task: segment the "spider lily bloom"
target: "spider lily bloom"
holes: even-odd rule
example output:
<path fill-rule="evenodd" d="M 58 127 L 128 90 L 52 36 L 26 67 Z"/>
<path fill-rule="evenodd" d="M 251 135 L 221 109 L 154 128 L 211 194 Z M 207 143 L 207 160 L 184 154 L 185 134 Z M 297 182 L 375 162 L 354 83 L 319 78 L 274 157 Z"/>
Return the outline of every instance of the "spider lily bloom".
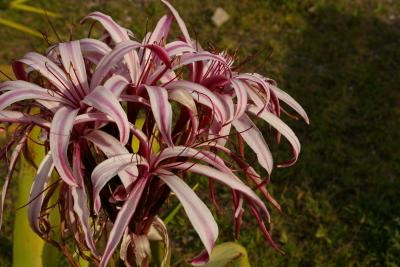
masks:
<path fill-rule="evenodd" d="M 159 217 L 160 209 L 173 191 L 177 196 L 206 249 L 191 263 L 198 265 L 207 262 L 218 235 L 218 228 L 209 210 L 188 185 L 186 179 L 188 173 L 208 177 L 212 202 L 219 210 L 213 185 L 215 180 L 224 184 L 231 190 L 235 222 L 235 232 L 238 236 L 245 207 L 254 215 L 268 242 L 277 249 L 265 225 L 270 219 L 266 206 L 245 182 L 250 181 L 278 210 L 280 205 L 267 193 L 266 186 L 269 182 L 256 172 L 252 162 L 246 160 L 244 149 L 245 142 L 254 153 L 260 166 L 270 175 L 274 165 L 271 153 L 261 131 L 255 125 L 255 119 L 261 118 L 277 130 L 278 142 L 281 134 L 291 143 L 294 158 L 280 166 L 291 166 L 297 159 L 301 145 L 293 131 L 280 119 L 282 108 L 279 101 L 285 102 L 308 122 L 307 115 L 299 104 L 287 94 L 279 89 L 273 81 L 258 74 L 239 73 L 234 65 L 234 58 L 225 53 L 208 52 L 191 39 L 183 20 L 170 4 L 163 0 L 172 13 L 161 18 L 152 32 L 147 33 L 142 41 L 132 40 L 130 32 L 113 21 L 111 17 L 99 12 L 90 13 L 81 23 L 90 19 L 101 23 L 106 32 L 102 41 L 86 38 L 49 47 L 46 57 L 32 52 L 13 65 L 17 80 L 0 84 L 0 122 L 16 122 L 22 125 L 19 140 L 11 140 L 5 148 L 15 147 L 10 169 L 14 168 L 16 157 L 26 141 L 26 135 L 33 126 L 38 126 L 50 137 L 44 141 L 48 152 L 39 167 L 31 191 L 29 203 L 29 222 L 34 231 L 48 241 L 57 244 L 73 264 L 74 260 L 66 244 L 52 239 L 52 227 L 48 217 L 49 201 L 54 195 L 58 200 L 61 222 L 61 240 L 66 241 L 71 235 L 81 256 L 101 266 L 106 266 L 121 242 L 120 256 L 129 267 L 133 261 L 127 256 L 133 253 L 138 265 L 146 266 L 150 260 L 149 239 L 154 238 L 168 242 L 167 230 Z M 184 36 L 175 40 L 168 35 L 174 18 Z M 107 240 L 102 257 L 96 250 L 96 240 Z M 62 179 L 50 185 L 50 177 L 56 170 Z M 34 115 L 28 114 L 28 108 L 34 107 L 40 111 Z"/>
<path fill-rule="evenodd" d="M 93 75 L 90 71 L 90 60 L 85 60 L 84 55 L 87 52 L 91 54 L 93 60 L 108 50 L 96 40 L 85 39 L 81 41 L 74 41 L 60 44 L 53 48 L 58 51 L 53 54 L 53 59 L 34 53 L 29 53 L 15 64 L 16 77 L 25 80 L 8 81 L 1 84 L 0 107 L 0 122 L 18 122 L 24 125 L 36 125 L 49 134 L 49 152 L 39 168 L 38 173 L 32 188 L 29 215 L 32 228 L 43 237 L 46 233 L 38 226 L 44 197 L 37 197 L 44 189 L 54 166 L 63 182 L 69 185 L 68 190 L 74 203 L 72 209 L 75 213 L 87 244 L 94 256 L 98 255 L 94 244 L 90 227 L 88 223 L 88 213 L 85 186 L 82 175 L 82 162 L 74 160 L 72 169 L 68 157 L 68 151 L 74 151 L 75 159 L 80 157 L 80 145 L 82 137 L 88 137 L 94 143 L 102 142 L 92 133 L 98 128 L 103 126 L 88 120 L 79 122 L 79 118 L 100 112 L 107 116 L 107 122 L 112 122 L 116 124 L 119 130 L 119 141 L 113 142 L 119 144 L 119 152 L 127 142 L 132 128 L 127 119 L 126 113 L 122 108 L 118 99 L 127 82 L 122 76 L 115 75 L 101 84 L 91 89 L 89 77 Z M 13 106 L 21 111 L 14 111 L 4 110 L 15 103 L 31 99 L 36 100 L 25 106 Z M 23 113 L 30 107 L 40 108 L 40 112 L 36 115 L 27 115 Z M 39 74 L 38 85 L 29 81 L 35 72 Z M 127 174 L 121 177 L 127 186 L 131 177 Z M 8 182 L 5 182 L 2 198 L 7 188 Z M 15 166 L 13 154 L 11 166 Z M 115 149 L 109 146 L 108 151 Z M 16 146 L 15 151 L 20 151 Z M 24 65 L 29 66 L 25 70 Z"/>
<path fill-rule="evenodd" d="M 152 207 L 159 201 L 159 197 L 168 196 L 170 190 L 174 192 L 182 204 L 193 226 L 199 235 L 206 249 L 205 253 L 201 253 L 192 263 L 197 265 L 207 262 L 218 235 L 218 228 L 211 213 L 206 206 L 183 180 L 181 176 L 188 172 L 194 173 L 216 179 L 242 195 L 249 203 L 256 213 L 269 217 L 268 212 L 264 204 L 253 191 L 240 180 L 226 165 L 223 159 L 208 150 L 198 150 L 188 147 L 177 146 L 164 149 L 156 154 L 151 154 L 147 159 L 136 154 L 122 154 L 108 159 L 99 164 L 92 173 L 93 191 L 93 199 L 98 199 L 100 192 L 106 183 L 112 179 L 116 174 L 125 168 L 136 165 L 140 171 L 131 189 L 116 218 L 108 240 L 100 266 L 106 266 L 116 247 L 124 235 L 127 228 L 130 235 L 145 236 L 156 215 L 159 210 L 145 209 Z M 157 192 L 156 197 L 151 197 L 144 194 L 148 190 Z M 131 233 L 131 229 L 137 229 Z"/>

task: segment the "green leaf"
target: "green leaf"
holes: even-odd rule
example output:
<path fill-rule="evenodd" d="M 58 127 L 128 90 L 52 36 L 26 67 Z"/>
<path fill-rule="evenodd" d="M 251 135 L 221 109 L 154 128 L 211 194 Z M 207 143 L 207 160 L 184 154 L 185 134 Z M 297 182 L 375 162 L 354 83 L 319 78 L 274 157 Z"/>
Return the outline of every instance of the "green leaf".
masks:
<path fill-rule="evenodd" d="M 47 244 L 38 236 L 32 231 L 29 225 L 27 215 L 27 206 L 26 206 L 16 211 L 13 239 L 13 266 L 16 267 L 24 266 L 37 267 L 43 267 L 58 266 L 58 262 L 61 256 L 57 249 Z M 21 207 L 27 204 L 29 196 L 31 185 L 36 175 L 36 168 L 34 167 L 21 155 L 18 175 L 15 178 L 18 183 L 17 207 Z M 28 142 L 28 151 L 34 163 L 38 165 L 45 155 L 44 147 L 33 142 L 38 140 L 39 133 L 39 128 L 35 127 L 30 134 L 30 138 Z"/>
<path fill-rule="evenodd" d="M 202 266 L 207 267 L 250 267 L 250 262 L 249 264 L 247 252 L 245 248 L 239 244 L 234 242 L 226 242 L 215 246 L 212 252 L 211 258 L 209 262 Z"/>
<path fill-rule="evenodd" d="M 42 38 L 43 38 L 43 35 L 39 32 L 30 28 L 20 24 L 6 19 L 0 18 L 0 24 L 2 24 L 8 27 L 24 32 L 37 37 Z"/>
<path fill-rule="evenodd" d="M 58 14 L 53 12 L 48 11 L 44 9 L 39 8 L 23 4 L 17 3 L 13 3 L 13 1 L 10 5 L 11 8 L 25 11 L 39 14 L 44 16 L 55 17 L 59 17 L 62 16 Z"/>

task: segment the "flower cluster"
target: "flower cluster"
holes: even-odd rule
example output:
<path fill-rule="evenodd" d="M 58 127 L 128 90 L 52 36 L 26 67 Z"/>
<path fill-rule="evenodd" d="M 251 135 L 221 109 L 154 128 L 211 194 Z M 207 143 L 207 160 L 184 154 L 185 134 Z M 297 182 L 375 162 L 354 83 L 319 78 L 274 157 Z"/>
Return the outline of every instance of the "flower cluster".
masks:
<path fill-rule="evenodd" d="M 261 119 L 277 130 L 277 138 L 283 135 L 291 145 L 293 158 L 280 165 L 289 167 L 297 160 L 300 150 L 300 143 L 294 132 L 280 119 L 282 101 L 292 108 L 308 123 L 307 115 L 300 105 L 286 93 L 279 89 L 274 81 L 254 73 L 238 73 L 234 66 L 235 58 L 224 52 L 206 51 L 196 41 L 192 40 L 184 23 L 174 8 L 164 0 L 171 13 L 162 17 L 152 32 L 147 33 L 142 41 L 137 40 L 130 31 L 118 25 L 108 16 L 99 12 L 90 13 L 81 23 L 92 20 L 101 24 L 105 31 L 99 40 L 89 38 L 61 43 L 50 47 L 45 55 L 30 52 L 12 65 L 17 80 L 0 84 L 0 123 L 19 123 L 18 137 L 9 141 L 0 153 L 3 157 L 9 149 L 13 151 L 10 163 L 10 173 L 6 179 L 5 192 L 17 159 L 33 126 L 40 127 L 43 144 L 47 152 L 39 167 L 31 189 L 28 216 L 31 227 L 39 236 L 59 247 L 73 263 L 66 241 L 72 238 L 80 255 L 100 266 L 106 266 L 120 244 L 120 258 L 129 266 L 133 264 L 130 255 L 134 255 L 138 265 L 146 266 L 150 259 L 148 242 L 152 235 L 167 241 L 165 225 L 158 216 L 161 208 L 173 192 L 181 203 L 190 221 L 204 245 L 205 250 L 191 262 L 196 265 L 207 262 L 218 235 L 218 227 L 210 211 L 186 182 L 189 173 L 208 177 L 212 202 L 218 207 L 213 187 L 214 179 L 231 189 L 237 235 L 239 231 L 245 205 L 254 216 L 269 243 L 276 248 L 264 223 L 270 220 L 266 205 L 250 187 L 256 188 L 273 206 L 280 207 L 265 189 L 274 165 L 271 153 L 261 131 L 256 126 L 254 120 Z M 245 144 L 253 151 L 259 164 L 268 174 L 264 178 L 257 173 L 245 155 Z M 168 35 L 174 19 L 181 30 L 179 38 L 172 40 Z M 60 221 L 55 222 L 49 219 L 50 209 L 58 209 Z M 60 234 L 56 236 L 53 224 L 60 225 Z M 58 178 L 55 183 L 50 181 L 56 173 Z M 57 199 L 55 206 L 50 199 Z"/>

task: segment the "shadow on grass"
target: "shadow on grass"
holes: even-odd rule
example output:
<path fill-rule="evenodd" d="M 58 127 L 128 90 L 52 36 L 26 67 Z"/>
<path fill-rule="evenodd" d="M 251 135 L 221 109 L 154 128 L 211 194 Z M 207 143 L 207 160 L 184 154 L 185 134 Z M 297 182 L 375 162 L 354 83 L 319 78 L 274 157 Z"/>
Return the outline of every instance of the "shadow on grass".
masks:
<path fill-rule="evenodd" d="M 400 190 L 400 123 L 400 23 L 384 23 L 377 19 L 361 15 L 355 16 L 343 14 L 333 7 L 327 6 L 315 10 L 306 17 L 307 26 L 298 39 L 290 45 L 290 51 L 285 61 L 288 65 L 284 71 L 285 83 L 282 87 L 292 93 L 308 111 L 311 122 L 310 128 L 294 123 L 295 132 L 299 134 L 303 149 L 298 166 L 281 172 L 282 176 L 274 181 L 276 188 L 286 188 L 282 205 L 286 211 L 285 226 L 293 243 L 287 245 L 288 257 L 296 257 L 286 261 L 303 265 L 333 266 L 396 266 L 400 258 L 400 202 L 398 198 Z"/>

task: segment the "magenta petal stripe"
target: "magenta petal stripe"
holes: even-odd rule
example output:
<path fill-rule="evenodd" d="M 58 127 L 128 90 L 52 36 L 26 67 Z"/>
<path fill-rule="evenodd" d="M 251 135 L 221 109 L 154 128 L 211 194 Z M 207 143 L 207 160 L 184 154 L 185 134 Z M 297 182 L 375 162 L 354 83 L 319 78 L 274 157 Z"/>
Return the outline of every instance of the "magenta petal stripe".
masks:
<path fill-rule="evenodd" d="M 243 138 L 245 141 L 256 154 L 259 162 L 262 167 L 270 174 L 271 174 L 273 166 L 273 160 L 272 155 L 266 142 L 261 132 L 257 127 L 250 119 L 245 113 L 244 115 L 233 122 L 233 125 Z"/>
<path fill-rule="evenodd" d="M 83 23 L 88 19 L 93 19 L 99 21 L 108 32 L 116 44 L 129 40 L 128 31 L 117 24 L 111 17 L 100 12 L 93 12 L 80 21 Z M 138 56 L 136 51 L 129 51 L 124 57 L 126 63 L 133 83 L 137 82 L 139 77 L 139 73 L 140 68 Z M 91 85 L 91 89 L 95 87 L 99 84 Z"/>
<path fill-rule="evenodd" d="M 107 79 L 107 80 L 104 85 L 104 87 L 106 87 L 108 89 L 118 98 L 129 83 L 123 76 L 119 75 L 113 75 L 111 78 Z"/>
<path fill-rule="evenodd" d="M 77 93 L 77 95 L 80 96 L 78 99 L 82 98 L 89 93 L 89 86 L 87 77 L 86 72 L 85 63 L 83 58 L 79 40 L 68 42 L 59 44 L 59 48 L 62 62 L 65 70 L 67 74 L 68 74 L 74 85 L 74 90 L 70 90 Z"/>
<path fill-rule="evenodd" d="M 50 149 L 52 153 L 54 164 L 61 178 L 68 184 L 72 186 L 83 186 L 77 183 L 76 179 L 73 174 L 68 160 L 67 152 L 71 134 L 76 116 L 77 116 L 79 109 L 74 109 L 66 106 L 60 108 L 55 114 L 51 125 L 50 132 Z"/>
<path fill-rule="evenodd" d="M 301 146 L 299 141 L 295 133 L 281 120 L 275 115 L 265 110 L 261 110 L 257 107 L 253 105 L 249 105 L 248 107 L 248 111 L 261 118 L 268 123 L 277 130 L 284 136 L 285 136 L 292 146 L 294 151 L 294 159 L 290 164 L 290 165 L 294 164 L 297 159 L 300 152 Z"/>
<path fill-rule="evenodd" d="M 161 1 L 170 9 L 170 10 L 178 24 L 182 32 L 187 43 L 191 45 L 191 40 L 186 26 L 184 22 L 177 11 L 168 1 L 164 0 Z"/>
<path fill-rule="evenodd" d="M 218 227 L 209 209 L 202 201 L 184 181 L 180 178 L 172 173 L 165 170 L 159 170 L 157 174 L 170 188 L 176 195 L 183 207 L 188 217 L 203 243 L 209 255 L 211 255 L 212 250 L 215 244 L 215 242 L 218 236 Z"/>
<path fill-rule="evenodd" d="M 162 87 L 154 86 L 145 86 L 147 90 L 149 96 L 151 107 L 155 120 L 160 132 L 168 146 L 173 146 L 173 143 L 171 135 L 172 121 L 172 109 L 170 104 L 168 100 L 168 94 L 166 89 Z"/>
<path fill-rule="evenodd" d="M 113 156 L 102 162 L 93 170 L 92 174 L 92 178 L 91 178 L 93 186 L 93 198 L 95 201 L 95 211 L 98 212 L 100 208 L 100 204 L 99 194 L 102 189 L 107 183 L 111 179 L 120 172 L 131 166 L 144 165 L 142 166 L 148 167 L 148 164 L 146 160 L 139 156 L 134 154 L 120 154 L 122 155 Z"/>
<path fill-rule="evenodd" d="M 86 191 L 84 187 L 70 187 L 72 197 L 73 201 L 73 209 L 80 223 L 82 231 L 83 231 L 86 245 L 94 256 L 98 257 L 99 255 L 95 246 L 93 238 L 93 232 L 90 225 L 89 220 L 89 211 L 87 205 L 88 201 Z M 73 171 L 75 176 L 78 180 L 80 184 L 84 184 L 83 179 L 82 169 L 81 162 L 81 153 L 79 145 L 75 145 L 75 150 L 73 164 Z"/>
<path fill-rule="evenodd" d="M 103 131 L 98 130 L 94 130 L 89 134 L 84 137 L 89 140 L 105 154 L 108 158 L 111 157 L 123 154 L 128 154 L 129 152 L 118 140 L 111 135 Z M 138 175 L 138 170 L 136 166 L 132 166 L 118 173 L 118 174 L 125 188 L 126 188 L 135 180 Z"/>
<path fill-rule="evenodd" d="M 30 225 L 33 231 L 39 234 L 42 232 L 39 226 L 39 218 L 41 215 L 42 206 L 45 195 L 42 193 L 45 188 L 48 181 L 50 177 L 54 167 L 53 160 L 50 151 L 45 157 L 38 168 L 37 173 L 31 188 L 30 192 L 28 210 L 28 217 Z"/>
<path fill-rule="evenodd" d="M 145 175 L 144 177 L 140 177 L 137 182 L 133 187 L 127 199 L 118 214 L 111 231 L 109 235 L 105 250 L 99 266 L 100 267 L 106 267 L 115 250 L 119 243 L 128 224 L 136 209 L 145 187 L 147 183 L 149 178 Z"/>
<path fill-rule="evenodd" d="M 125 112 L 121 106 L 119 102 L 112 92 L 103 86 L 98 86 L 87 96 L 85 98 L 82 102 L 94 107 L 98 110 L 108 115 L 113 118 L 118 127 L 120 135 L 120 139 L 121 143 L 126 144 L 129 138 L 129 124 L 127 116 Z"/>

